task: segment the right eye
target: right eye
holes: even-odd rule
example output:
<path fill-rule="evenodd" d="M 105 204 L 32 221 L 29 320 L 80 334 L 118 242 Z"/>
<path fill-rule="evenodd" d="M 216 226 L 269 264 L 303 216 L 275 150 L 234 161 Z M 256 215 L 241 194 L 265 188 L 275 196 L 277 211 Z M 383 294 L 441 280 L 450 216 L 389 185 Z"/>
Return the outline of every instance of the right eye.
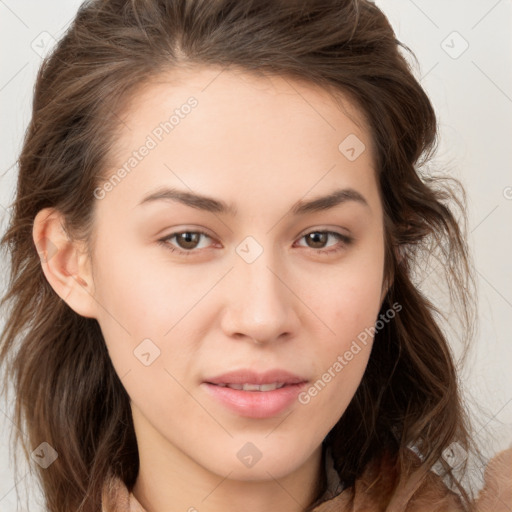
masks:
<path fill-rule="evenodd" d="M 202 231 L 186 231 L 175 232 L 165 237 L 158 240 L 159 243 L 172 252 L 176 252 L 182 255 L 188 256 L 197 251 L 195 251 L 202 236 L 211 239 L 211 237 L 206 233 Z M 171 242 L 174 238 L 179 245 L 179 247 L 174 246 Z"/>

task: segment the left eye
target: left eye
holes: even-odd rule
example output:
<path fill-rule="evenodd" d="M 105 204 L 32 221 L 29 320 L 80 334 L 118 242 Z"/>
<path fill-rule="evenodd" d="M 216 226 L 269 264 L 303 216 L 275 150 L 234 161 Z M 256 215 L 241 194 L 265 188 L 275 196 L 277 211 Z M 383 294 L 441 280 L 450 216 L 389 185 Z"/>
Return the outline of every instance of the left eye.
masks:
<path fill-rule="evenodd" d="M 343 248 L 338 245 L 338 247 L 334 249 L 324 250 L 324 245 L 331 236 L 338 240 L 341 244 L 343 246 L 349 245 L 351 243 L 352 239 L 346 235 L 337 232 L 331 231 L 312 231 L 301 237 L 300 239 L 306 239 L 308 243 L 318 244 L 323 247 L 308 246 L 313 250 L 318 249 L 317 252 L 324 253 L 332 253 L 337 252 Z"/>
<path fill-rule="evenodd" d="M 346 235 L 332 231 L 318 231 L 312 231 L 300 237 L 299 240 L 306 239 L 306 243 L 312 243 L 317 246 L 307 247 L 319 253 L 333 253 L 337 252 L 347 245 L 351 243 L 352 239 Z M 184 255 L 188 255 L 193 254 L 194 250 L 199 248 L 198 243 L 202 236 L 211 239 L 207 233 L 200 231 L 184 231 L 173 233 L 157 241 L 172 252 L 177 252 Z M 340 243 L 337 248 L 325 250 L 324 247 L 330 237 L 335 237 Z M 169 242 L 175 239 L 179 247 L 176 247 Z"/>

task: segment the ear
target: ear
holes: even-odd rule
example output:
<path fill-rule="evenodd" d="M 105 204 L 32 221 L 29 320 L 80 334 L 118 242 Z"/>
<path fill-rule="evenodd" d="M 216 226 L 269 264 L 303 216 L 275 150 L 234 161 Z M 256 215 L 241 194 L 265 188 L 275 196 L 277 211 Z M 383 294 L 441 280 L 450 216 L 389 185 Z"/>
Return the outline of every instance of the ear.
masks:
<path fill-rule="evenodd" d="M 85 317 L 96 318 L 97 303 L 94 298 L 93 282 L 89 258 L 85 251 L 83 242 L 71 240 L 64 228 L 63 214 L 52 208 L 45 208 L 36 215 L 33 226 L 33 239 L 41 260 L 41 266 L 47 280 L 57 294 L 78 314 Z"/>

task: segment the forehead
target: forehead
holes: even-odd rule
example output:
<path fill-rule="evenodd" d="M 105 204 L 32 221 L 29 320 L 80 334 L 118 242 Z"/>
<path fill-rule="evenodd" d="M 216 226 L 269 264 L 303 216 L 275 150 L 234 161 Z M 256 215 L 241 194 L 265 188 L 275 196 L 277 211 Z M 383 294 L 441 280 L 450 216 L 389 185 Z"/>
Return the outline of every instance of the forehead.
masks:
<path fill-rule="evenodd" d="M 151 150 L 133 168 L 123 184 L 126 193 L 139 197 L 163 181 L 168 185 L 177 185 L 212 195 L 223 195 L 223 190 L 236 184 L 236 195 L 242 197 L 279 198 L 284 191 L 301 198 L 311 189 L 317 194 L 331 188 L 357 184 L 368 191 L 375 183 L 373 148 L 364 115 L 343 92 L 333 96 L 334 89 L 328 90 L 307 82 L 281 76 L 257 74 L 230 68 L 197 67 L 163 73 L 140 87 L 120 114 L 122 121 L 113 153 L 115 158 L 109 173 L 129 161 L 138 149 L 150 142 Z"/>
<path fill-rule="evenodd" d="M 295 77 L 267 74 L 257 71 L 242 70 L 235 67 L 203 66 L 193 65 L 159 74 L 139 86 L 125 103 L 120 116 L 123 120 L 120 133 L 125 140 L 130 138 L 130 132 L 151 131 L 151 122 L 158 121 L 163 123 L 192 97 L 197 100 L 199 108 L 194 109 L 194 117 L 213 121 L 203 128 L 221 129 L 225 126 L 251 127 L 253 131 L 260 125 L 260 136 L 264 131 L 290 120 L 299 120 L 303 133 L 309 129 L 321 127 L 320 133 L 329 129 L 339 137 L 349 130 L 365 140 L 367 150 L 373 153 L 372 141 L 368 137 L 369 127 L 364 112 L 357 107 L 349 92 L 340 90 L 332 86 L 321 86 Z M 287 131 L 293 134 L 293 126 L 287 126 Z M 230 132 L 230 137 L 235 138 L 238 133 Z M 246 129 L 240 134 L 247 135 Z"/>

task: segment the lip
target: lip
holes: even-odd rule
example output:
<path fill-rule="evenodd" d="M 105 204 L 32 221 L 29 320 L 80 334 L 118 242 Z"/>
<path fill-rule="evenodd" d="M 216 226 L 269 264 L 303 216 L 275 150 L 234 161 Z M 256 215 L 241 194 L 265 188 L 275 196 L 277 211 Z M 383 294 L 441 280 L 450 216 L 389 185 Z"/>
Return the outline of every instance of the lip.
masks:
<path fill-rule="evenodd" d="M 285 370 L 279 369 L 274 369 L 263 372 L 257 372 L 247 369 L 242 369 L 240 370 L 233 371 L 214 377 L 205 379 L 204 382 L 214 384 L 242 384 L 247 383 L 260 385 L 273 383 L 275 382 L 287 384 L 296 384 L 304 382 L 308 382 L 306 378 L 293 374 Z"/>
<path fill-rule="evenodd" d="M 210 396 L 232 412 L 244 417 L 260 419 L 273 417 L 287 409 L 297 400 L 297 396 L 306 385 L 309 380 L 284 370 L 277 369 L 259 373 L 249 370 L 240 370 L 226 373 L 216 377 L 206 379 L 201 385 Z M 238 390 L 221 386 L 227 384 L 243 384 L 245 383 L 263 385 L 263 384 L 280 383 L 285 384 L 281 388 L 270 391 L 250 391 Z"/>

